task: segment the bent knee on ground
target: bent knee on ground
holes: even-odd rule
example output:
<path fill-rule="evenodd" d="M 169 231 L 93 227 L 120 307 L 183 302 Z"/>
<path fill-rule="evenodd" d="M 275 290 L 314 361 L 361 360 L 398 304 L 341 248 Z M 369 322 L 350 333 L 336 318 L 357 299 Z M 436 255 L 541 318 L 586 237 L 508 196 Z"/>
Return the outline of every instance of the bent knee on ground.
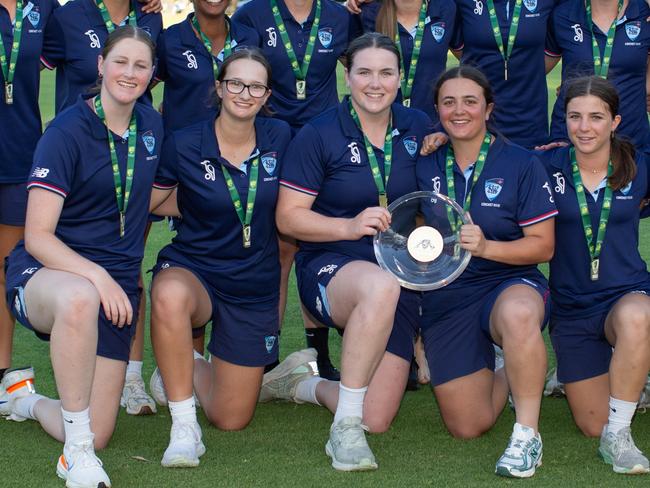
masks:
<path fill-rule="evenodd" d="M 236 415 L 226 415 L 206 410 L 205 412 L 209 422 L 221 431 L 235 431 L 242 430 L 248 426 L 252 419 L 253 415 L 240 414 Z"/>
<path fill-rule="evenodd" d="M 443 419 L 445 425 L 452 436 L 461 439 L 472 439 L 480 436 L 491 429 L 495 422 L 492 416 L 478 416 L 478 417 L 462 419 Z"/>

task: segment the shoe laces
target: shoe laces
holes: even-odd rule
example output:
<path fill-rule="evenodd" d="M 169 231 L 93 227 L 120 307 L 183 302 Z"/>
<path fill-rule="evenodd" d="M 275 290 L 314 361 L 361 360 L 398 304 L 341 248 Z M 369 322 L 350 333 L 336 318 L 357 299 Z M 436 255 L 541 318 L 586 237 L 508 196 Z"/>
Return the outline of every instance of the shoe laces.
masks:
<path fill-rule="evenodd" d="M 524 452 L 530 443 L 530 440 L 526 440 L 519 438 L 512 438 L 504 453 L 504 456 L 515 459 L 523 457 Z"/>
<path fill-rule="evenodd" d="M 145 389 L 143 379 L 139 378 L 126 379 L 124 389 L 128 392 L 128 396 L 139 401 L 148 402 L 150 401 Z"/>
<path fill-rule="evenodd" d="M 190 423 L 182 422 L 176 422 L 172 424 L 172 429 L 171 436 L 174 440 L 179 441 L 194 442 L 198 442 L 199 438 L 199 435 Z"/>
<path fill-rule="evenodd" d="M 94 451 L 93 438 L 79 443 L 73 443 L 65 447 L 69 453 L 66 457 L 68 462 L 68 467 L 77 466 L 85 468 L 89 468 L 103 465 L 102 461 L 97 457 Z"/>
<path fill-rule="evenodd" d="M 628 429 L 623 429 L 616 437 L 616 446 L 619 453 L 625 452 L 630 450 L 641 455 L 643 453 L 637 448 L 631 435 L 631 431 Z"/>
<path fill-rule="evenodd" d="M 341 443 L 351 447 L 365 446 L 367 443 L 365 436 L 365 432 L 369 431 L 369 429 L 366 425 L 359 423 L 348 423 L 337 426 L 340 434 Z"/>

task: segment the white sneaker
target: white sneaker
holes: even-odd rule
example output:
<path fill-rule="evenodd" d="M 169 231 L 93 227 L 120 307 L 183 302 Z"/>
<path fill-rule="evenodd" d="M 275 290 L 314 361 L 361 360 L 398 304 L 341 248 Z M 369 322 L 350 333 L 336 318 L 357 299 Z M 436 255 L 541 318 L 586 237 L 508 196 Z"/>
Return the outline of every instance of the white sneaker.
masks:
<path fill-rule="evenodd" d="M 317 357 L 317 351 L 312 348 L 297 351 L 291 354 L 276 367 L 264 375 L 259 397 L 257 402 L 264 403 L 275 399 L 293 401 L 297 403 L 302 403 L 295 398 L 295 393 L 298 383 L 313 376 L 318 376 L 318 371 L 315 366 Z"/>
<path fill-rule="evenodd" d="M 94 435 L 92 435 L 80 441 L 69 442 L 64 445 L 63 453 L 59 458 L 56 471 L 58 476 L 66 481 L 66 488 L 107 488 L 111 486 L 110 480 L 103 468 L 101 460 L 95 455 L 93 444 Z"/>
<path fill-rule="evenodd" d="M 378 466 L 374 456 L 367 443 L 365 435 L 367 427 L 362 424 L 360 417 L 346 417 L 331 426 L 329 438 L 326 444 L 326 453 L 332 460 L 332 467 L 337 470 L 342 471 L 364 471 L 377 469 Z"/>
<path fill-rule="evenodd" d="M 199 465 L 199 459 L 206 451 L 205 447 L 202 441 L 202 430 L 197 422 L 186 423 L 184 422 L 173 422 L 170 434 L 170 442 L 163 456 L 161 463 L 162 467 L 195 467 Z"/>
<path fill-rule="evenodd" d="M 4 387 L 0 383 L 0 416 L 8 416 L 11 414 L 11 410 L 9 402 L 9 395 L 6 391 Z"/>
<path fill-rule="evenodd" d="M 496 463 L 495 473 L 501 476 L 519 478 L 527 478 L 534 475 L 537 467 L 541 466 L 542 462 L 543 447 L 541 437 L 539 433 L 535 435 L 533 429 L 518 423 L 515 423 L 509 443 L 505 451 Z"/>
<path fill-rule="evenodd" d="M 547 374 L 544 392 L 543 391 L 544 396 L 548 396 L 557 398 L 561 398 L 565 396 L 564 384 L 558 381 L 557 374 L 557 369 L 553 368 Z"/>
<path fill-rule="evenodd" d="M 168 400 L 162 377 L 160 371 L 158 367 L 156 367 L 151 377 L 149 385 L 151 393 L 151 395 L 157 404 L 161 406 L 168 406 Z M 193 394 L 195 405 L 197 408 L 201 406 L 197 396 L 194 392 Z"/>
<path fill-rule="evenodd" d="M 648 376 L 646 383 L 642 392 L 641 393 L 639 401 L 637 405 L 637 410 L 641 410 L 645 413 L 646 409 L 650 407 L 650 376 Z M 0 407 L 1 409 L 1 404 Z"/>
<path fill-rule="evenodd" d="M 27 420 L 28 418 L 18 414 L 13 407 L 13 403 L 18 399 L 36 393 L 34 385 L 34 371 L 32 367 L 25 367 L 7 371 L 2 379 L 1 385 L 7 396 L 8 401 L 4 404 L 2 409 L 3 415 L 8 415 L 7 419 L 19 422 Z"/>
<path fill-rule="evenodd" d="M 155 414 L 157 411 L 154 400 L 147 394 L 144 382 L 141 376 L 136 374 L 127 374 L 120 402 L 121 407 L 125 408 L 128 415 L 148 415 Z"/>

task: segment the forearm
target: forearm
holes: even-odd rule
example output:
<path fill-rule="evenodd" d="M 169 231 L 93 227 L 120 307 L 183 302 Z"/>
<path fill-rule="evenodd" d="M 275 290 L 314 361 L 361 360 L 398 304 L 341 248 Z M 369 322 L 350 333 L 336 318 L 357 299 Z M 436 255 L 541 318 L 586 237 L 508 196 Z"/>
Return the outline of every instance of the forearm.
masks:
<path fill-rule="evenodd" d="M 327 217 L 317 213 L 310 209 L 296 207 L 277 213 L 277 222 L 278 230 L 282 233 L 290 236 L 298 240 L 309 242 L 331 242 L 351 239 L 348 229 L 350 219 L 342 218 Z"/>
<path fill-rule="evenodd" d="M 525 236 L 521 238 L 513 241 L 502 241 L 486 240 L 484 249 L 480 256 L 481 258 L 512 265 L 526 265 L 537 264 L 548 261 L 552 258 L 554 250 L 554 246 L 548 243 L 547 239 L 537 236 Z"/>

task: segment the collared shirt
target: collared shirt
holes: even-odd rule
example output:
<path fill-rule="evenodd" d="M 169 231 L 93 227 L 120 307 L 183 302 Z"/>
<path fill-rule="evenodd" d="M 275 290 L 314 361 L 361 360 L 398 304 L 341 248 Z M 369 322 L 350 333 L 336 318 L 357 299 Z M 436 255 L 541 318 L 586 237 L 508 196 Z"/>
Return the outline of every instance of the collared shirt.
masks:
<path fill-rule="evenodd" d="M 38 101 L 40 78 L 39 70 L 40 66 L 39 60 L 42 48 L 44 27 L 53 11 L 59 4 L 54 0 L 26 0 L 23 9 L 23 23 L 20 47 L 13 82 L 13 104 L 6 105 L 4 95 L 4 76 L 0 69 L 0 184 L 11 184 L 25 182 L 32 164 L 33 151 L 41 135 L 41 119 Z M 0 29 L 7 59 L 9 59 L 13 40 L 13 26 L 8 11 L 0 4 Z"/>
<path fill-rule="evenodd" d="M 110 271 L 131 271 L 137 279 L 144 250 L 144 232 L 147 223 L 151 190 L 158 165 L 163 137 L 162 121 L 160 115 L 149 106 L 139 103 L 135 104 L 137 126 L 136 156 L 133 182 L 126 212 L 125 236 L 120 237 L 120 218 L 116 200 L 114 180 L 106 126 L 89 106 L 83 98 L 79 98 L 76 104 L 54 119 L 47 128 L 36 149 L 31 173 L 27 183 L 28 190 L 35 187 L 51 191 L 65 199 L 55 233 L 58 238 L 76 252 Z M 120 136 L 110 133 L 114 140 L 123 188 L 125 187 L 127 153 L 128 143 Z"/>
<path fill-rule="evenodd" d="M 276 117 L 286 121 L 296 130 L 303 126 L 307 121 L 338 103 L 336 69 L 338 60 L 344 53 L 350 40 L 356 37 L 357 24 L 351 21 L 351 16 L 344 7 L 332 0 L 321 0 L 322 8 L 318 33 L 306 79 L 306 100 L 298 100 L 296 96 L 296 79 L 272 13 L 269 0 L 254 0 L 237 10 L 232 20 L 249 26 L 258 32 L 261 38 L 263 52 L 271 65 L 273 74 L 272 92 L 269 103 Z M 313 1 L 312 10 L 305 22 L 301 24 L 295 20 L 282 0 L 278 0 L 277 4 L 298 61 L 302 63 L 308 43 L 309 35 L 314 21 L 316 2 Z"/>
<path fill-rule="evenodd" d="M 289 126 L 282 121 L 261 117 L 255 120 L 256 149 L 243 167 L 237 168 L 221 156 L 212 119 L 175 131 L 165 142 L 160 174 L 156 181 L 156 188 L 178 188 L 178 206 L 183 217 L 171 244 L 160 250 L 159 259 L 168 259 L 183 263 L 192 269 L 199 269 L 222 299 L 232 303 L 247 303 L 256 302 L 263 306 L 276 299 L 279 292 L 279 272 L 278 241 L 275 220 L 275 209 L 278 191 L 278 176 L 291 135 Z M 251 248 L 243 248 L 242 225 L 236 212 L 221 167 L 229 171 L 244 209 L 248 198 L 250 163 L 259 156 L 258 184 L 251 224 Z"/>
<path fill-rule="evenodd" d="M 649 142 L 650 130 L 646 109 L 646 75 L 650 42 L 650 26 L 645 19 L 650 16 L 650 10 L 643 0 L 630 0 L 622 17 L 617 23 L 608 74 L 608 78 L 617 89 L 620 99 L 619 114 L 623 117 L 616 132 L 627 136 L 639 147 Z M 551 140 L 567 140 L 564 104 L 566 89 L 571 79 L 594 74 L 592 36 L 588 25 L 584 0 L 567 0 L 556 8 L 552 15 L 547 42 L 546 54 L 550 56 L 562 56 L 562 82 L 561 89 L 553 110 L 551 128 Z M 594 30 L 601 54 L 604 50 L 607 35 L 594 23 Z"/>
<path fill-rule="evenodd" d="M 550 278 L 552 305 L 552 314 L 557 317 L 570 318 L 586 317 L 607 311 L 620 296 L 631 291 L 650 286 L 650 277 L 645 262 L 639 254 L 639 208 L 642 200 L 650 197 L 650 186 L 646 155 L 637 150 L 636 159 L 637 174 L 632 182 L 621 189 L 613 192 L 611 208 L 600 255 L 599 279 L 593 282 L 590 277 L 590 257 L 585 236 L 573 179 L 568 146 L 540 153 L 539 156 L 549 176 L 559 214 L 555 220 L 555 252 L 550 264 Z M 590 196 L 586 198 L 592 229 L 597 229 L 604 198 L 604 191 L 599 191 L 597 201 Z"/>
<path fill-rule="evenodd" d="M 432 0 L 428 2 L 427 13 L 419 58 L 411 94 L 411 107 L 424 111 L 431 118 L 434 123 L 438 123 L 438 114 L 434 107 L 432 87 L 439 75 L 445 71 L 448 49 L 451 40 L 456 19 L 456 5 L 453 0 Z M 381 6 L 379 2 L 361 4 L 362 11 L 360 15 L 364 32 L 374 32 L 378 13 Z M 404 58 L 402 62 L 408 71 L 414 45 L 414 34 L 406 30 L 402 25 L 398 24 L 399 34 Z M 402 101 L 401 89 L 396 100 Z"/>
<path fill-rule="evenodd" d="M 46 28 L 41 62 L 49 69 L 57 68 L 56 99 L 56 113 L 75 103 L 79 95 L 85 93 L 98 79 L 97 61 L 108 35 L 106 25 L 94 0 L 75 0 L 67 3 L 56 11 L 50 18 Z M 149 33 L 155 43 L 162 30 L 162 16 L 158 14 L 146 14 L 142 12 L 142 3 L 133 0 L 131 6 L 135 11 L 137 25 Z M 151 103 L 151 96 L 148 91 L 142 98 Z"/>
<path fill-rule="evenodd" d="M 166 131 L 179 129 L 213 117 L 216 113 L 213 100 L 215 83 L 212 62 L 213 55 L 208 52 L 201 40 L 196 36 L 191 23 L 194 14 L 190 13 L 186 19 L 166 29 L 160 37 L 157 46 L 157 66 L 156 79 L 164 81 L 163 116 Z M 254 30 L 247 26 L 225 19 L 228 23 L 232 49 L 242 46 L 260 46 L 260 37 Z M 219 66 L 223 63 L 223 50 L 214 57 Z"/>
<path fill-rule="evenodd" d="M 548 137 L 547 89 L 545 72 L 544 47 L 548 21 L 556 0 L 523 0 L 518 29 L 511 56 L 508 62 L 508 80 L 504 80 L 504 61 L 495 41 L 486 1 L 482 0 L 455 0 L 457 5 L 457 25 L 454 31 L 455 37 L 451 44 L 451 49 L 463 49 L 462 63 L 476 66 L 487 76 L 495 96 L 494 124 L 501 133 L 517 144 L 531 149 L 535 146 L 546 142 Z M 508 43 L 508 36 L 515 4 L 515 0 L 493 0 L 505 50 Z"/>
<path fill-rule="evenodd" d="M 283 170 L 280 185 L 316 197 L 311 210 L 327 217 L 353 218 L 366 208 L 378 206 L 378 191 L 373 177 L 365 148 L 363 134 L 350 115 L 348 96 L 341 103 L 305 125 L 291 143 Z M 422 111 L 407 108 L 395 103 L 392 107 L 393 138 L 392 147 L 392 165 L 386 189 L 389 203 L 402 195 L 416 190 L 415 168 L 417 160 L 424 159 L 419 154 L 423 137 L 431 131 L 431 121 Z M 300 242 L 300 251 L 332 251 L 357 258 L 375 262 L 371 237 L 367 236 L 355 241 L 319 242 Z M 373 148 L 383 179 L 384 161 L 384 150 Z"/>

